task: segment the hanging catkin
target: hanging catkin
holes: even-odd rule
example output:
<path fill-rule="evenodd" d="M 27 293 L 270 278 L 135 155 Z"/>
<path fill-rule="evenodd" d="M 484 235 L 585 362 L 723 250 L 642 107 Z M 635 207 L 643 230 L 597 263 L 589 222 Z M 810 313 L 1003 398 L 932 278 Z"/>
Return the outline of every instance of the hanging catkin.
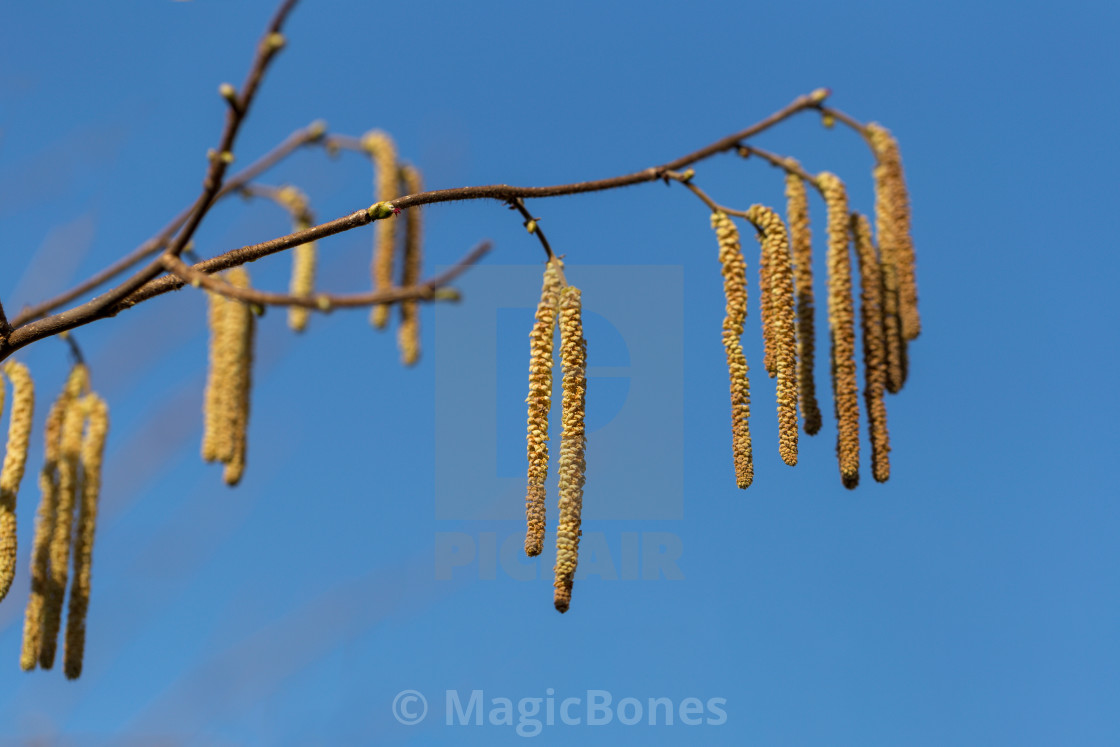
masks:
<path fill-rule="evenodd" d="M 759 265 L 759 299 L 763 341 L 763 368 L 771 379 L 777 376 L 775 353 L 777 343 L 774 338 L 773 301 L 773 288 L 770 271 L 770 258 L 764 244 L 760 254 Z"/>
<path fill-rule="evenodd" d="M 796 297 L 798 382 L 799 398 L 804 431 L 811 436 L 818 433 L 822 424 L 822 418 L 815 392 L 814 372 L 815 362 L 815 337 L 811 234 L 808 212 L 808 203 L 805 183 L 798 174 L 786 173 L 787 220 L 789 227 Z M 791 160 L 792 165 L 798 165 L 796 161 Z"/>
<path fill-rule="evenodd" d="M 738 231 L 728 216 L 721 212 L 712 212 L 711 223 L 717 235 L 726 307 L 722 336 L 727 361 L 730 383 L 733 457 L 737 486 L 743 490 L 751 485 L 754 474 L 752 448 L 749 426 L 750 400 L 749 370 L 741 344 L 741 340 L 746 314 L 747 295 L 746 288 L 746 265 L 743 255 Z"/>
<path fill-rule="evenodd" d="M 909 198 L 898 144 L 890 132 L 875 122 L 866 126 L 866 133 L 876 157 L 874 173 L 876 192 L 876 225 L 880 248 L 884 261 L 896 267 L 899 299 L 899 312 L 902 336 L 907 341 L 915 339 L 920 333 L 920 320 L 917 305 L 915 254 L 911 235 Z"/>
<path fill-rule="evenodd" d="M 546 264 L 541 293 L 530 338 L 530 354 L 527 435 L 527 448 L 528 466 L 526 504 L 527 527 L 524 550 L 528 556 L 536 556 L 542 552 L 546 522 L 546 499 L 545 484 L 548 472 L 548 418 L 551 407 L 554 328 L 559 308 L 559 296 L 563 282 L 562 271 L 563 265 L 559 257 L 554 257 Z"/>
<path fill-rule="evenodd" d="M 87 430 L 81 444 L 80 458 L 82 473 L 81 497 L 74 540 L 74 577 L 70 590 L 63 664 L 65 677 L 75 679 L 81 675 L 85 637 L 85 624 L 90 595 L 91 581 L 92 553 L 101 483 L 103 454 L 108 425 L 108 410 L 104 401 L 94 393 L 84 397 L 83 404 L 88 416 Z"/>
<path fill-rule="evenodd" d="M 789 243 L 785 226 L 778 214 L 768 207 L 755 204 L 748 210 L 748 217 L 760 230 L 761 253 L 768 259 L 771 291 L 770 320 L 774 350 L 772 358 L 776 374 L 777 406 L 779 430 L 779 453 L 785 463 L 792 466 L 797 464 L 798 436 L 797 410 L 798 394 L 793 278 Z"/>
<path fill-rule="evenodd" d="M 850 489 L 859 485 L 859 424 L 858 389 L 856 377 L 854 315 L 852 292 L 851 261 L 849 250 L 849 217 L 846 190 L 842 181 L 832 173 L 824 172 L 816 177 L 826 203 L 828 215 L 828 302 L 831 343 L 831 368 L 837 426 L 837 451 L 840 472 L 844 486 Z"/>
<path fill-rule="evenodd" d="M 393 200 L 398 194 L 398 171 L 396 146 L 391 137 L 383 131 L 373 130 L 362 137 L 362 146 L 371 157 L 376 171 L 375 186 L 375 200 L 379 202 Z M 377 221 L 375 228 L 375 245 L 372 272 L 375 290 L 386 290 L 392 286 L 394 258 L 396 242 L 396 223 L 391 219 Z M 387 325 L 389 317 L 389 306 L 380 304 L 373 307 L 371 314 L 371 324 L 380 329 Z"/>
<path fill-rule="evenodd" d="M 237 485 L 244 470 L 251 376 L 252 350 L 255 323 L 253 313 L 247 304 L 210 292 L 210 365 L 205 397 L 204 428 L 202 454 L 205 461 L 216 461 L 226 465 L 223 478 L 227 484 Z M 244 267 L 236 267 L 225 273 L 225 280 L 241 289 L 250 287 L 249 275 Z"/>
<path fill-rule="evenodd" d="M 233 486 L 238 484 L 243 474 L 245 465 L 255 322 L 253 311 L 247 304 L 233 300 L 227 300 L 228 305 L 224 321 L 228 328 L 227 335 L 231 343 L 231 369 L 229 381 L 225 382 L 227 388 L 225 416 L 229 447 L 223 478 L 226 484 Z M 227 279 L 231 284 L 241 288 L 250 288 L 249 274 L 244 267 L 236 267 L 227 272 Z"/>
<path fill-rule="evenodd" d="M 401 287 L 409 287 L 415 285 L 420 279 L 422 260 L 422 215 L 420 206 L 416 206 L 405 211 L 405 231 Z M 401 354 L 402 362 L 406 365 L 413 365 L 418 361 L 420 352 L 419 315 L 419 303 L 413 299 L 400 302 L 400 315 L 401 321 L 398 333 L 398 344 Z M 414 194 L 424 191 L 420 171 L 411 165 L 403 165 L 400 170 L 400 189 L 402 194 Z"/>
<path fill-rule="evenodd" d="M 860 311 L 864 359 L 865 393 L 871 448 L 871 467 L 873 478 L 879 482 L 888 481 L 890 472 L 889 453 L 890 449 L 884 393 L 886 378 L 886 356 L 882 310 L 882 278 L 876 250 L 872 241 L 870 225 L 866 217 L 852 212 L 851 226 L 860 272 L 861 302 Z"/>
<path fill-rule="evenodd" d="M 294 247 L 292 255 L 292 272 L 289 289 L 290 294 L 297 297 L 310 297 L 314 289 L 317 260 L 316 242 L 312 241 Z M 285 186 L 278 191 L 276 198 L 291 214 L 293 221 L 293 230 L 297 232 L 309 229 L 314 223 L 314 219 L 309 210 L 307 197 L 295 187 Z M 309 308 L 291 305 L 288 309 L 288 325 L 293 331 L 303 332 L 308 324 L 310 313 Z"/>
<path fill-rule="evenodd" d="M 59 439 L 57 466 L 57 500 L 53 529 L 49 542 L 49 570 L 48 583 L 42 615 L 42 635 L 39 653 L 39 665 L 46 670 L 53 666 L 56 650 L 70 562 L 74 510 L 80 490 L 80 457 L 82 432 L 86 417 L 81 397 L 88 389 L 88 373 L 83 365 L 74 367 L 66 387 L 66 402 Z"/>
<path fill-rule="evenodd" d="M 559 513 L 554 588 L 554 606 L 562 613 L 567 611 L 570 604 L 574 577 L 578 561 L 578 550 L 581 533 L 581 517 L 583 490 L 585 478 L 585 447 L 586 345 L 583 335 L 581 316 L 581 295 L 579 289 L 569 286 L 562 290 L 560 300 L 559 323 L 561 334 L 561 358 L 563 375 L 562 432 L 559 465 Z"/>
<path fill-rule="evenodd" d="M 38 661 L 42 644 L 44 610 L 50 590 L 50 546 L 56 520 L 58 497 L 58 480 L 57 469 L 60 451 L 60 441 L 63 422 L 72 398 L 71 390 L 80 390 L 85 366 L 76 366 L 71 372 L 67 385 L 52 405 L 46 421 L 44 462 L 39 479 L 41 498 L 37 513 L 30 570 L 31 588 L 25 618 L 21 657 L 21 667 L 25 670 L 33 669 Z"/>
<path fill-rule="evenodd" d="M 11 383 L 13 390 L 8 435 L 2 470 L 0 470 L 0 600 L 4 599 L 8 592 L 15 574 L 17 558 L 16 515 L 17 493 L 24 474 L 32 424 L 34 399 L 34 388 L 28 369 L 21 362 L 9 361 L 3 365 L 3 372 Z M 0 379 L 0 415 L 3 411 L 4 387 Z"/>
<path fill-rule="evenodd" d="M 899 295 L 896 266 L 880 260 L 880 269 L 882 280 L 883 314 L 883 323 L 886 354 L 886 389 L 893 394 L 901 390 L 907 375 L 907 344 L 902 335 L 898 301 Z"/>

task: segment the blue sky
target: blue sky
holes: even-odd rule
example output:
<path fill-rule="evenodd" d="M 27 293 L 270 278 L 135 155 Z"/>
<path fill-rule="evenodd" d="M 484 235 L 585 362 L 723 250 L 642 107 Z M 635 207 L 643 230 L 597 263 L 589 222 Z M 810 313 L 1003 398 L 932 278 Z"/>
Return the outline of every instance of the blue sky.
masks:
<path fill-rule="evenodd" d="M 189 291 L 162 298 L 77 333 L 112 419 L 83 678 L 71 684 L 57 671 L 22 674 L 17 665 L 44 414 L 69 365 L 66 346 L 47 339 L 19 353 L 37 379 L 39 411 L 31 463 L 20 497 L 21 572 L 0 610 L 0 736 L 15 743 L 46 737 L 59 743 L 290 744 L 520 744 L 515 725 L 446 725 L 447 692 L 465 703 L 480 689 L 487 717 L 501 704 L 579 698 L 580 725 L 542 725 L 536 743 L 809 745 L 1114 744 L 1120 739 L 1120 512 L 1108 467 L 1120 408 L 1112 374 L 1120 358 L 1107 278 L 1120 272 L 1114 226 L 1119 11 L 1110 3 L 644 3 L 414 3 L 395 7 L 303 0 L 236 149 L 242 165 L 317 117 L 341 134 L 386 128 L 431 188 L 493 183 L 542 185 L 609 176 L 661 163 L 746 126 L 819 86 L 832 87 L 835 107 L 890 127 L 900 141 L 912 195 L 923 327 L 904 392 L 888 400 L 893 476 L 885 486 L 869 480 L 865 439 L 863 485 L 848 493 L 836 473 L 833 424 L 802 442 L 798 468 L 779 462 L 771 383 L 761 371 L 754 254 L 748 254 L 751 302 L 744 345 L 753 368 L 756 485 L 738 492 L 731 469 L 719 267 L 706 209 L 682 188 L 651 184 L 610 193 L 530 202 L 586 299 L 590 380 L 584 569 L 568 615 L 551 609 L 551 567 L 518 560 L 527 336 L 539 283 L 540 251 L 514 214 L 493 203 L 455 203 L 425 209 L 428 268 L 450 263 L 482 237 L 496 250 L 460 283 L 463 304 L 423 309 L 423 362 L 402 371 L 392 334 L 372 332 L 362 311 L 316 318 L 301 338 L 272 310 L 260 324 L 246 480 L 233 491 L 198 457 L 206 352 L 205 299 Z M 194 197 L 222 122 L 219 82 L 240 83 L 274 3 L 131 2 L 115 18 L 93 4 L 10 5 L 0 12 L 0 295 L 9 313 L 72 285 L 143 241 Z M 858 137 L 805 114 L 753 141 L 846 179 L 854 208 L 871 210 L 870 156 Z M 264 178 L 303 187 L 324 221 L 370 204 L 370 167 L 360 157 L 305 151 Z M 697 182 L 723 203 L 783 205 L 781 175 L 761 163 L 720 156 L 697 166 Z M 287 232 L 287 218 L 269 204 L 228 201 L 198 232 L 198 252 L 211 254 Z M 324 287 L 364 290 L 371 236 L 365 229 L 322 242 Z M 409 689 L 427 698 L 428 717 L 411 727 L 394 719 L 393 700 Z M 283 288 L 289 261 L 273 257 L 250 267 L 259 287 Z M 811 201 L 818 275 L 823 278 L 823 203 Z M 649 699 L 668 698 L 676 721 L 649 726 Z M 611 724 L 588 725 L 588 702 L 611 696 Z M 708 724 L 680 723 L 695 697 Z M 819 349 L 825 350 L 823 286 L 819 286 Z"/>

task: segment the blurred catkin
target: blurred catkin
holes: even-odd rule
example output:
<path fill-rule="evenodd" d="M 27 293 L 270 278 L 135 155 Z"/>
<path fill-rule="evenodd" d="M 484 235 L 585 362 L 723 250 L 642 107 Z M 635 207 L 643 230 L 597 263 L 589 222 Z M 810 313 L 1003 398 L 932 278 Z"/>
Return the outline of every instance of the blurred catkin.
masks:
<path fill-rule="evenodd" d="M 227 461 L 231 443 L 226 432 L 227 383 L 232 371 L 232 342 L 229 338 L 226 318 L 233 302 L 217 293 L 208 292 L 209 362 L 207 382 L 204 398 L 204 429 L 202 445 L 202 457 L 206 462 Z"/>
<path fill-rule="evenodd" d="M 577 288 L 566 286 L 561 293 L 559 319 L 561 338 L 561 358 L 563 375 L 562 432 L 559 465 L 559 518 L 557 532 L 557 551 L 554 586 L 554 605 L 559 612 L 566 612 L 570 605 L 580 539 L 583 490 L 585 478 L 585 453 L 586 343 L 583 337 L 581 314 L 581 294 Z"/>
<path fill-rule="evenodd" d="M 771 379 L 777 375 L 775 355 L 776 343 L 774 336 L 773 301 L 772 282 L 770 272 L 770 258 L 765 243 L 762 243 L 759 262 L 759 299 L 763 341 L 763 368 Z"/>
<path fill-rule="evenodd" d="M 35 528 L 30 573 L 31 577 L 29 602 L 26 609 L 21 658 L 21 669 L 30 670 L 36 666 L 41 648 L 43 616 L 50 585 L 50 545 L 56 519 L 58 495 L 58 480 L 57 469 L 63 420 L 71 400 L 70 387 L 66 386 L 52 405 L 46 420 L 44 462 L 39 479 L 41 495 Z M 76 368 L 71 372 L 70 381 L 75 379 Z"/>
<path fill-rule="evenodd" d="M 797 418 L 798 384 L 796 353 L 797 349 L 792 268 L 789 243 L 785 226 L 778 214 L 768 207 L 756 204 L 749 209 L 747 218 L 761 230 L 759 237 L 762 248 L 762 254 L 768 258 L 771 289 L 770 320 L 774 350 L 772 358 L 777 379 L 776 385 L 779 432 L 779 453 L 784 462 L 791 466 L 796 465 L 798 450 L 798 425 Z"/>
<path fill-rule="evenodd" d="M 81 497 L 74 540 L 74 577 L 70 590 L 63 664 L 65 677 L 75 679 L 81 675 L 85 637 L 85 624 L 90 595 L 91 581 L 92 552 L 100 492 L 104 446 L 108 428 L 108 410 L 105 402 L 94 393 L 84 398 L 83 404 L 88 414 L 88 425 L 81 444 L 80 460 L 82 472 Z"/>
<path fill-rule="evenodd" d="M 251 376 L 252 350 L 255 322 L 251 308 L 246 303 L 209 292 L 210 362 L 204 405 L 204 430 L 202 452 L 205 461 L 216 461 L 226 465 L 223 478 L 227 484 L 237 485 L 244 470 Z M 249 274 L 244 267 L 235 267 L 225 273 L 225 280 L 239 288 L 250 288 Z"/>
<path fill-rule="evenodd" d="M 545 484 L 548 472 L 548 418 L 551 407 L 554 328 L 559 308 L 559 298 L 563 282 L 562 271 L 563 265 L 559 257 L 553 257 L 545 267 L 540 298 L 535 316 L 535 322 L 530 334 L 530 354 L 527 435 L 527 453 L 528 463 L 526 509 L 527 528 L 525 542 L 525 551 L 528 556 L 536 556 L 542 552 L 546 522 L 546 499 Z"/>
<path fill-rule="evenodd" d="M 805 433 L 811 435 L 818 433 L 822 424 L 822 417 L 816 395 L 814 378 L 815 358 L 815 337 L 811 234 L 808 211 L 808 203 L 805 183 L 798 174 L 786 173 L 787 218 L 789 227 L 796 297 L 798 378 L 799 384 L 799 398 Z"/>
<path fill-rule="evenodd" d="M 901 390 L 907 376 L 907 344 L 902 335 L 898 301 L 899 295 L 897 276 L 897 268 L 892 264 L 881 261 L 880 266 L 882 280 L 883 322 L 886 356 L 886 389 L 893 394 Z"/>
<path fill-rule="evenodd" d="M 750 399 L 749 371 L 740 340 L 747 312 L 746 265 L 741 248 L 739 232 L 728 216 L 721 212 L 712 212 L 711 224 L 717 236 L 726 307 L 722 333 L 730 381 L 733 457 L 737 486 L 743 490 L 751 485 L 754 476 L 752 446 L 749 427 Z"/>
<path fill-rule="evenodd" d="M 876 192 L 876 227 L 882 259 L 896 268 L 899 298 L 899 313 L 903 341 L 914 340 L 920 333 L 920 320 L 917 304 L 915 253 L 911 233 L 911 219 L 909 199 L 899 148 L 896 140 L 889 131 L 876 123 L 869 123 L 865 129 L 876 158 L 874 173 Z"/>
<path fill-rule="evenodd" d="M 80 363 L 72 371 L 66 387 L 66 402 L 59 439 L 57 466 L 57 501 L 53 529 L 49 542 L 49 568 L 48 585 L 42 616 L 42 637 L 39 652 L 39 665 L 45 669 L 51 668 L 54 662 L 70 563 L 74 510 L 80 490 L 80 458 L 82 435 L 86 414 L 82 396 L 88 389 L 88 372 Z"/>
<path fill-rule="evenodd" d="M 401 280 L 401 287 L 412 286 L 419 282 L 422 262 L 422 215 L 420 206 L 416 206 L 405 211 L 405 227 L 403 261 Z M 398 333 L 398 344 L 401 354 L 402 362 L 406 365 L 413 365 L 418 361 L 420 352 L 419 315 L 419 303 L 414 300 L 400 302 L 400 313 L 401 321 Z M 411 165 L 403 165 L 399 171 L 401 194 L 415 194 L 423 191 L 423 184 L 419 170 Z M 386 224 L 392 221 L 381 221 Z"/>
<path fill-rule="evenodd" d="M 846 192 L 843 182 L 832 173 L 823 172 L 816 178 L 826 201 L 828 216 L 828 301 L 831 342 L 831 368 L 837 426 L 837 452 L 840 472 L 844 486 L 850 489 L 859 485 L 859 421 L 858 386 L 856 377 L 854 316 L 849 238 L 850 222 Z"/>
<path fill-rule="evenodd" d="M 28 369 L 21 362 L 9 361 L 3 365 L 3 372 L 11 383 L 13 390 L 8 435 L 2 470 L 0 470 L 0 601 L 6 597 L 14 577 L 17 561 L 16 512 L 18 490 L 24 474 L 32 424 L 34 400 L 34 387 Z M 0 379 L 0 414 L 3 410 L 4 388 Z"/>
<path fill-rule="evenodd" d="M 294 247 L 292 257 L 292 272 L 289 289 L 291 295 L 299 297 L 309 297 L 313 294 L 317 260 L 316 242 L 312 241 Z M 314 225 L 314 218 L 309 209 L 307 197 L 295 187 L 285 186 L 277 192 L 276 198 L 291 214 L 293 221 L 293 229 L 297 232 L 309 229 Z M 288 309 L 288 325 L 293 331 L 302 332 L 306 329 L 310 315 L 309 308 L 291 305 Z"/>
<path fill-rule="evenodd" d="M 223 322 L 227 327 L 226 335 L 230 345 L 230 367 L 229 379 L 223 383 L 228 389 L 225 399 L 226 407 L 224 414 L 228 446 L 223 477 L 225 483 L 232 486 L 239 483 L 245 466 L 247 434 L 255 326 L 255 317 L 249 305 L 235 300 L 227 300 L 228 305 Z M 227 279 L 231 284 L 240 288 L 250 288 L 250 280 L 247 270 L 242 266 L 228 270 Z"/>
<path fill-rule="evenodd" d="M 398 171 L 396 145 L 385 131 L 373 130 L 364 135 L 361 142 L 363 149 L 370 155 L 376 172 L 375 183 L 375 202 L 390 201 L 398 196 Z M 396 224 L 392 218 L 377 221 L 375 228 L 375 244 L 372 271 L 375 290 L 385 290 L 392 287 L 394 258 L 396 243 Z M 389 317 L 389 305 L 380 304 L 373 307 L 371 314 L 371 324 L 380 329 L 387 325 Z"/>
<path fill-rule="evenodd" d="M 884 393 L 886 378 L 886 355 L 882 311 L 882 282 L 880 266 L 867 217 L 852 212 L 851 225 L 859 266 L 861 294 L 860 314 L 863 345 L 865 381 L 864 396 L 868 414 L 868 425 L 871 447 L 871 467 L 873 478 L 879 482 L 888 481 L 890 472 L 889 453 L 890 449 Z"/>

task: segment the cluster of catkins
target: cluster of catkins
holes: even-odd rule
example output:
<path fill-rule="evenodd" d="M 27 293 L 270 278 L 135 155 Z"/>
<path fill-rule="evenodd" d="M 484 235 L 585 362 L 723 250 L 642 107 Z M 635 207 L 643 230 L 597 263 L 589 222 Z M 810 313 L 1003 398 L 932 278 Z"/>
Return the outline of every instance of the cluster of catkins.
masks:
<path fill-rule="evenodd" d="M 41 495 L 31 553 L 31 589 L 25 616 L 20 666 L 25 670 L 54 667 L 68 582 L 70 587 L 64 642 L 63 666 L 66 677 L 73 679 L 81 675 L 85 637 L 85 621 L 90 597 L 92 553 L 100 491 L 103 452 L 108 426 L 108 411 L 105 402 L 90 390 L 88 369 L 81 363 L 75 365 L 47 417 L 44 463 L 39 480 Z M 15 574 L 17 557 L 16 506 L 18 489 L 24 474 L 34 411 L 34 385 L 25 365 L 11 360 L 0 369 L 12 385 L 12 401 L 7 443 L 0 478 L 0 601 L 8 594 Z M 0 415 L 4 408 L 4 389 L 0 381 Z"/>
<path fill-rule="evenodd" d="M 908 198 L 897 144 L 888 131 L 874 124 L 867 126 L 867 136 L 875 155 L 876 222 L 879 247 L 875 245 L 867 217 L 849 211 L 845 185 L 836 175 L 823 171 L 812 182 L 823 196 L 827 209 L 828 314 L 830 338 L 830 371 L 837 428 L 837 455 L 842 484 L 851 489 L 859 485 L 859 413 L 852 261 L 853 245 L 860 281 L 860 321 L 865 379 L 864 393 L 870 433 L 872 476 L 881 483 L 890 478 L 889 446 L 884 391 L 899 392 L 906 378 L 906 344 L 920 332 Z M 808 435 L 819 433 L 821 418 L 814 387 L 814 299 L 812 285 L 811 244 L 805 183 L 795 162 L 791 162 L 786 185 L 788 229 L 775 211 L 760 205 L 752 206 L 745 216 L 756 227 L 762 248 L 759 264 L 760 303 L 764 348 L 764 369 L 776 382 L 780 456 L 790 466 L 797 463 L 798 409 Z M 750 388 L 740 340 L 746 309 L 746 273 L 738 232 L 728 216 L 716 211 L 711 218 L 718 240 L 727 309 L 723 330 L 731 387 L 733 457 L 738 487 L 747 488 L 753 480 L 753 461 L 749 430 Z"/>
<path fill-rule="evenodd" d="M 578 557 L 585 472 L 586 342 L 583 335 L 580 290 L 565 283 L 562 260 L 552 256 L 546 266 L 540 299 L 530 337 L 530 368 L 528 404 L 527 454 L 529 463 L 526 505 L 527 529 L 525 549 L 528 556 L 538 556 L 543 549 L 546 509 L 545 483 L 548 473 L 548 421 L 551 405 L 554 330 L 559 327 L 563 393 L 561 413 L 562 432 L 558 470 L 559 516 L 556 538 L 556 558 L 554 570 L 554 606 L 562 613 L 569 609 Z"/>
<path fill-rule="evenodd" d="M 236 486 L 244 474 L 255 319 L 256 309 L 250 304 L 209 291 L 210 360 L 204 407 L 203 460 L 224 464 L 224 482 Z M 414 286 L 419 280 L 422 267 L 421 214 L 418 207 L 406 211 L 403 242 L 398 242 L 398 232 L 394 220 L 379 220 L 375 229 L 373 264 L 374 289 L 386 290 L 392 287 L 396 253 L 401 253 L 400 287 Z M 374 130 L 362 137 L 360 146 L 369 156 L 375 169 L 375 195 L 379 205 L 388 203 L 402 194 L 411 194 L 423 191 L 420 170 L 409 164 L 399 164 L 395 145 L 389 134 Z M 412 300 L 400 302 L 398 344 L 404 365 L 415 365 L 420 354 L 419 302 Z M 317 259 L 315 241 L 294 247 L 290 290 L 291 296 L 313 298 Z M 291 185 L 267 191 L 271 197 L 291 214 L 295 231 L 305 230 L 315 223 L 305 194 Z M 309 320 L 309 309 L 293 305 L 288 310 L 288 326 L 296 332 L 304 332 Z M 251 288 L 247 269 L 236 267 L 223 274 L 226 281 L 238 288 Z M 384 328 L 389 322 L 389 305 L 375 305 L 370 318 L 375 327 Z M 318 305 L 325 311 L 330 309 L 330 297 L 320 296 Z"/>

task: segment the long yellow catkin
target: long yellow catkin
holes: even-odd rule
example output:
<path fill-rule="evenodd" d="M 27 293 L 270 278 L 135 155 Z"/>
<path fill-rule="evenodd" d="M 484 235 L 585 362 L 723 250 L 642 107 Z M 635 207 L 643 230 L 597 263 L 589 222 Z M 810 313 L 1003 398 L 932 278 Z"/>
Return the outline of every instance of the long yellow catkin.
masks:
<path fill-rule="evenodd" d="M 902 388 L 907 376 L 907 344 L 902 335 L 898 303 L 897 267 L 882 260 L 880 264 L 882 282 L 884 335 L 886 350 L 886 389 L 892 393 L 898 393 Z"/>
<path fill-rule="evenodd" d="M 103 454 L 108 425 L 108 410 L 105 402 L 94 393 L 83 399 L 88 416 L 88 426 L 81 444 L 80 458 L 82 473 L 81 499 L 74 542 L 74 577 L 70 591 L 63 663 L 65 677 L 75 679 L 81 675 L 85 637 L 85 624 L 90 595 L 91 581 L 92 553 L 101 484 Z"/>
<path fill-rule="evenodd" d="M 890 132 L 875 122 L 865 128 L 876 158 L 874 173 L 876 192 L 876 221 L 880 247 L 884 260 L 896 268 L 899 293 L 899 310 L 903 339 L 909 341 L 920 335 L 920 320 L 917 304 L 915 253 L 911 234 L 909 198 L 898 143 Z"/>
<path fill-rule="evenodd" d="M 21 668 L 26 671 L 34 668 L 38 661 L 41 648 L 43 616 L 50 585 L 50 542 L 53 535 L 57 511 L 58 491 L 57 463 L 59 458 L 60 440 L 63 420 L 71 399 L 68 386 L 53 403 L 48 415 L 45 428 L 45 445 L 44 464 L 40 473 L 39 482 L 41 494 L 33 542 L 31 565 L 31 590 L 26 610 L 21 655 Z M 72 370 L 71 379 L 75 376 Z"/>
<path fill-rule="evenodd" d="M 726 306 L 726 314 L 723 322 L 722 337 L 727 361 L 730 383 L 733 457 L 737 486 L 742 489 L 749 487 L 754 478 L 753 457 L 749 426 L 750 408 L 750 389 L 747 364 L 740 341 L 747 311 L 746 267 L 738 231 L 728 216 L 721 212 L 712 212 L 711 223 L 717 235 Z"/>
<path fill-rule="evenodd" d="M 864 359 L 865 387 L 864 395 L 868 414 L 868 425 L 871 447 L 871 467 L 873 478 L 879 482 L 887 482 L 890 472 L 889 454 L 890 448 L 884 392 L 886 381 L 886 349 L 883 328 L 882 303 L 882 282 L 880 266 L 867 217 L 852 212 L 851 225 L 860 271 L 861 300 L 860 311 Z"/>
<path fill-rule="evenodd" d="M 202 458 L 208 462 L 218 461 L 223 462 L 228 461 L 231 443 L 226 426 L 228 420 L 225 415 L 227 408 L 226 396 L 228 392 L 227 382 L 232 373 L 232 341 L 228 338 L 229 327 L 226 323 L 226 316 L 234 303 L 216 293 L 208 292 L 208 323 L 210 334 L 208 376 L 204 399 L 204 429 L 202 445 Z"/>
<path fill-rule="evenodd" d="M 387 133 L 375 129 L 362 137 L 362 146 L 371 157 L 376 171 L 375 188 L 375 200 L 379 202 L 392 200 L 397 197 L 398 183 L 397 153 L 395 143 Z M 375 290 L 384 290 L 392 287 L 394 257 L 396 241 L 396 223 L 391 219 L 379 220 L 375 227 L 375 245 L 372 271 Z M 380 329 L 387 325 L 389 317 L 389 306 L 381 304 L 374 307 L 371 313 L 371 324 Z"/>
<path fill-rule="evenodd" d="M 786 177 L 787 217 L 789 227 L 796 296 L 798 378 L 800 404 L 805 434 L 813 435 L 818 433 L 822 424 L 822 417 L 816 395 L 814 378 L 815 358 L 815 311 L 813 285 L 811 235 L 806 187 L 802 177 L 789 172 Z M 791 159 L 793 166 L 798 164 Z"/>
<path fill-rule="evenodd" d="M 773 304 L 772 295 L 772 282 L 770 274 L 770 258 L 764 244 L 759 259 L 759 290 L 760 318 L 762 327 L 763 343 L 763 368 L 771 379 L 777 375 L 775 356 L 776 342 L 774 338 Z"/>
<path fill-rule="evenodd" d="M 832 173 L 824 172 L 816 177 L 826 203 L 828 215 L 828 301 L 831 342 L 831 367 L 837 428 L 837 451 L 839 467 L 844 486 L 850 489 L 859 485 L 859 412 L 855 357 L 855 339 L 849 232 L 850 228 L 846 190 L 842 181 Z"/>
<path fill-rule="evenodd" d="M 236 301 L 228 301 L 229 305 L 224 321 L 227 326 L 226 334 L 230 342 L 231 365 L 229 378 L 225 383 L 228 389 L 225 399 L 229 450 L 223 477 L 224 481 L 231 486 L 238 484 L 243 474 L 245 464 L 253 347 L 255 328 L 255 317 L 249 305 Z M 226 274 L 229 282 L 238 287 L 247 288 L 251 285 L 248 273 L 244 267 L 235 267 Z"/>
<path fill-rule="evenodd" d="M 73 514 L 80 488 L 79 462 L 83 427 L 86 419 L 86 413 L 80 398 L 88 389 L 88 373 L 82 365 L 74 367 L 66 387 L 67 402 L 62 420 L 57 465 L 57 501 L 53 531 L 49 541 L 49 580 L 42 617 L 42 637 L 39 652 L 39 665 L 45 669 L 51 668 L 54 661 L 68 576 L 72 539 Z"/>
<path fill-rule="evenodd" d="M 784 462 L 791 466 L 796 465 L 798 449 L 798 425 L 797 418 L 798 384 L 796 353 L 797 348 L 794 303 L 793 278 L 789 243 L 785 226 L 778 214 L 771 209 L 761 205 L 753 205 L 748 211 L 748 219 L 762 230 L 759 240 L 762 245 L 762 254 L 768 257 L 771 288 L 770 315 L 774 353 L 772 358 L 777 379 L 776 386 L 779 433 L 779 453 Z"/>
<path fill-rule="evenodd" d="M 529 557 L 542 553 L 546 522 L 546 497 L 545 484 L 548 472 L 548 418 L 551 407 L 554 328 L 559 308 L 559 297 L 562 285 L 562 261 L 554 256 L 545 267 L 541 293 L 530 338 L 530 354 L 527 433 L 527 454 L 528 462 L 526 508 L 527 527 L 524 550 Z"/>
<path fill-rule="evenodd" d="M 34 387 L 28 369 L 21 362 L 9 361 L 2 368 L 12 385 L 13 392 L 7 443 L 0 478 L 0 601 L 6 597 L 15 574 L 17 558 L 16 509 L 18 490 L 24 474 L 32 424 L 34 401 Z M 0 413 L 3 409 L 3 387 L 0 381 Z"/>
<path fill-rule="evenodd" d="M 403 260 L 401 283 L 402 287 L 409 287 L 419 282 L 422 262 L 422 215 L 420 207 L 413 207 L 405 211 L 405 230 Z M 400 302 L 401 323 L 398 332 L 398 346 L 401 352 L 402 362 L 406 365 L 413 365 L 418 361 L 420 352 L 419 317 L 419 303 L 415 300 Z M 424 191 L 420 171 L 411 165 L 403 165 L 400 170 L 400 187 L 403 194 L 414 194 Z M 392 221 L 380 221 L 387 224 Z"/>
<path fill-rule="evenodd" d="M 563 368 L 562 436 L 558 470 L 559 478 L 559 515 L 554 587 L 554 606 L 562 613 L 567 611 L 570 605 L 580 539 L 583 490 L 585 479 L 585 449 L 586 343 L 583 337 L 581 314 L 581 295 L 579 289 L 569 286 L 563 289 L 560 299 L 559 323 L 561 334 L 561 360 Z"/>
<path fill-rule="evenodd" d="M 292 256 L 292 273 L 289 288 L 290 295 L 300 297 L 308 297 L 313 293 L 317 259 L 316 242 L 312 241 L 295 247 Z M 277 194 L 277 200 L 292 214 L 294 230 L 298 232 L 309 229 L 313 224 L 313 217 L 309 211 L 307 197 L 295 187 L 285 186 Z M 293 331 L 302 332 L 306 329 L 310 315 L 310 309 L 298 306 L 289 306 L 288 311 L 288 325 Z"/>

